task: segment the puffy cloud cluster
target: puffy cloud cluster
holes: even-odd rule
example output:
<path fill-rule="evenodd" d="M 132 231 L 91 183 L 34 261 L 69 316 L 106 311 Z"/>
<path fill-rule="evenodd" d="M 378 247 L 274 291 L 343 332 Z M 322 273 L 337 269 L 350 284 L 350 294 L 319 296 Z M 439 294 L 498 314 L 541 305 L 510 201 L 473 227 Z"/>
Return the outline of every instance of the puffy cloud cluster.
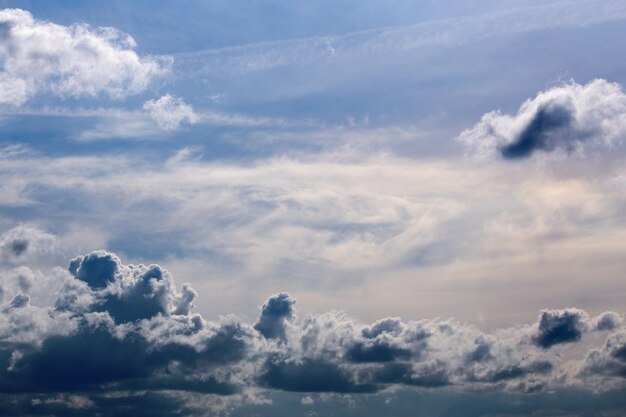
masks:
<path fill-rule="evenodd" d="M 498 153 L 503 159 L 520 159 L 530 157 L 537 152 L 550 152 L 557 151 L 574 152 L 582 150 L 586 146 L 611 146 L 626 136 L 626 96 L 618 83 L 610 83 L 603 79 L 596 79 L 583 86 L 573 82 L 541 92 L 535 97 L 524 102 L 514 116 L 495 111 L 485 114 L 475 126 L 461 133 L 459 139 L 470 152 L 482 158 L 486 158 Z"/>
<path fill-rule="evenodd" d="M 626 379 L 626 330 L 622 329 L 621 331 L 611 334 L 602 348 L 592 350 L 588 355 L 586 359 L 585 365 L 581 373 L 586 376 L 592 376 L 598 383 L 606 385 L 615 384 L 615 381 L 609 378 Z"/>
<path fill-rule="evenodd" d="M 97 251 L 72 260 L 69 267 L 70 275 L 61 289 L 54 307 L 32 307 L 29 295 L 20 293 L 3 306 L 0 315 L 0 393 L 98 391 L 105 390 L 178 390 L 227 394 L 235 392 L 235 367 L 225 367 L 241 360 L 253 344 L 260 339 L 251 327 L 228 319 L 218 323 L 207 323 L 201 316 L 189 314 L 196 293 L 187 285 L 178 290 L 168 272 L 156 265 L 123 265 L 116 255 L 103 251 Z"/>
<path fill-rule="evenodd" d="M 29 12 L 17 9 L 0 9 L 0 60 L 1 64 L 0 79 L 0 104 L 21 106 L 40 91 L 47 91 L 62 97 L 98 96 L 102 94 L 118 99 L 143 91 L 154 77 L 163 74 L 170 63 L 161 59 L 139 56 L 135 51 L 136 44 L 132 37 L 113 28 L 92 28 L 85 24 L 75 24 L 66 26 L 35 20 Z"/>
<path fill-rule="evenodd" d="M 168 272 L 159 266 L 124 264 L 115 254 L 100 250 L 73 259 L 69 264 L 69 273 L 62 277 L 54 306 L 35 306 L 27 293 L 40 284 L 36 279 L 12 289 L 13 297 L 5 298 L 0 309 L 0 394 L 21 397 L 37 394 L 42 406 L 55 398 L 62 398 L 66 407 L 93 408 L 102 394 L 131 398 L 138 393 L 163 393 L 180 392 L 197 395 L 241 396 L 247 391 L 265 389 L 309 393 L 379 393 L 397 387 L 428 389 L 447 387 L 460 390 L 499 390 L 529 392 L 563 387 L 586 386 L 587 381 L 600 381 L 606 387 L 623 387 L 626 383 L 626 338 L 621 315 L 609 311 L 593 318 L 579 309 L 543 310 L 536 324 L 502 329 L 489 333 L 454 320 L 433 319 L 407 322 L 397 318 L 387 318 L 365 325 L 337 311 L 299 317 L 295 309 L 295 299 L 285 292 L 272 296 L 262 305 L 257 323 L 248 325 L 231 316 L 211 322 L 191 312 L 197 293 L 188 285 L 177 286 Z M 577 357 L 566 346 L 582 342 L 591 331 L 609 333 L 605 344 Z"/>
<path fill-rule="evenodd" d="M 198 122 L 199 118 L 194 111 L 192 106 L 186 103 L 180 98 L 167 94 L 156 100 L 149 100 L 144 103 L 143 108 L 157 125 L 163 130 L 172 131 L 178 129 L 181 124 L 185 122 L 191 124 Z"/>
<path fill-rule="evenodd" d="M 117 255 L 102 251 L 96 251 L 71 260 L 68 271 L 77 279 L 87 284 L 89 291 L 80 286 L 70 285 L 63 297 L 57 300 L 57 309 L 84 311 L 86 309 L 97 311 L 106 311 L 118 323 L 150 318 L 156 315 L 189 315 L 196 292 L 188 285 L 183 285 L 180 292 L 176 291 L 170 274 L 157 265 L 146 266 L 142 265 L 123 265 Z M 86 292 L 89 296 L 82 302 L 78 301 Z"/>

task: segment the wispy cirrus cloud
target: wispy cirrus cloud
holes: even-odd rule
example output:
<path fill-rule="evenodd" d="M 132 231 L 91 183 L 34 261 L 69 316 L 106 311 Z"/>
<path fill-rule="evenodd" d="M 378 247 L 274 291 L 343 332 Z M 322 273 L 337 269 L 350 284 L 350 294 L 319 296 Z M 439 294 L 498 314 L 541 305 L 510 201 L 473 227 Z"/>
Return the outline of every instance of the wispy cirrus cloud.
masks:
<path fill-rule="evenodd" d="M 606 1 L 600 9 L 588 1 L 573 0 L 544 5 L 525 7 L 504 11 L 418 23 L 413 25 L 380 28 L 350 33 L 279 41 L 266 42 L 176 54 L 175 67 L 195 74 L 216 75 L 232 72 L 246 72 L 265 71 L 272 68 L 295 65 L 312 65 L 324 60 L 340 60 L 381 53 L 415 50 L 437 47 L 460 45 L 488 38 L 494 38 L 553 28 L 577 27 L 626 18 L 626 9 L 620 1 Z"/>

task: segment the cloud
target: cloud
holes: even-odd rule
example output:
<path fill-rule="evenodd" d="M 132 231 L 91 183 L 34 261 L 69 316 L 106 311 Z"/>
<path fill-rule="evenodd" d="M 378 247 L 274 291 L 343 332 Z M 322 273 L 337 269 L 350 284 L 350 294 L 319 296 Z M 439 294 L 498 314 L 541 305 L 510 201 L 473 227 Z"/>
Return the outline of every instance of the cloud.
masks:
<path fill-rule="evenodd" d="M 543 348 L 549 348 L 555 345 L 563 343 L 570 343 L 579 341 L 586 328 L 586 322 L 588 318 L 585 312 L 575 309 L 570 309 L 566 310 L 546 310 L 542 311 L 539 317 L 538 332 L 533 338 L 534 343 Z"/>
<path fill-rule="evenodd" d="M 69 269 L 73 276 L 59 292 L 55 307 L 39 307 L 31 305 L 28 294 L 17 294 L 0 312 L 0 358 L 4 363 L 0 375 L 0 393 L 99 391 L 111 384 L 120 390 L 177 390 L 229 394 L 236 390 L 232 376 L 221 367 L 234 365 L 245 357 L 255 339 L 253 328 L 226 319 L 221 323 L 209 323 L 189 312 L 196 291 L 185 285 L 179 293 L 168 272 L 158 266 L 124 265 L 116 255 L 98 250 L 73 260 Z M 190 371 L 196 367 L 201 370 L 191 378 Z M 87 302 L 78 302 L 81 297 Z"/>
<path fill-rule="evenodd" d="M 86 282 L 93 296 L 93 303 L 89 308 L 95 311 L 105 311 L 118 323 L 147 319 L 158 315 L 183 314 L 189 314 L 196 292 L 187 284 L 183 286 L 182 292 L 178 292 L 169 273 L 157 265 L 123 265 L 117 255 L 103 251 L 96 251 L 74 259 L 70 262 L 69 271 L 77 279 Z M 72 310 L 75 306 L 64 299 L 62 304 L 56 306 Z"/>
<path fill-rule="evenodd" d="M 335 363 L 307 358 L 300 361 L 293 361 L 277 359 L 269 359 L 259 379 L 259 383 L 264 387 L 294 392 L 323 392 L 346 393 L 371 393 L 380 389 L 374 385 L 360 383 L 348 372 Z"/>
<path fill-rule="evenodd" d="M 38 93 L 49 93 L 62 97 L 96 97 L 103 94 L 115 99 L 119 99 L 144 91 L 154 77 L 164 74 L 168 69 L 169 59 L 138 55 L 134 50 L 136 46 L 132 37 L 113 28 L 92 28 L 84 23 L 64 26 L 37 20 L 27 11 L 16 9 L 5 9 L 0 11 L 0 57 L 3 65 L 0 74 L 0 103 L 20 107 Z"/>
<path fill-rule="evenodd" d="M 619 286 L 615 278 L 626 266 L 622 252 L 626 250 L 624 189 L 611 181 L 623 171 L 622 164 L 600 169 L 590 158 L 576 162 L 576 168 L 588 169 L 599 176 L 563 175 L 539 169 L 530 172 L 523 166 L 479 165 L 465 159 L 445 161 L 414 160 L 386 155 L 371 157 L 341 153 L 270 158 L 232 164 L 187 158 L 168 164 L 166 158 L 147 159 L 142 155 L 42 157 L 31 152 L 12 157 L 0 164 L 1 184 L 20 193 L 0 194 L 23 201 L 21 210 L 5 209 L 4 231 L 36 217 L 38 228 L 56 231 L 60 255 L 47 265 L 59 265 L 77 253 L 83 253 L 106 246 L 139 260 L 168 259 L 170 269 L 206 292 L 221 292 L 211 304 L 200 304 L 204 314 L 218 314 L 226 310 L 248 315 L 261 303 L 248 289 L 252 286 L 260 293 L 270 294 L 287 287 L 302 298 L 328 310 L 339 304 L 357 316 L 376 320 L 373 311 L 410 316 L 417 305 L 433 314 L 476 317 L 482 311 L 488 326 L 499 326 L 520 318 L 506 304 L 511 292 L 519 295 L 527 319 L 558 296 L 562 303 L 589 309 L 620 310 Z M 601 307 L 583 297 L 590 291 L 602 295 Z M 464 289 L 442 297 L 443 291 L 451 285 Z M 369 293 L 371 305 L 360 302 L 361 290 Z M 528 290 L 540 285 L 547 289 L 539 295 Z M 227 279 L 231 286 L 224 292 L 221 280 Z M 489 296 L 486 287 L 499 296 Z"/>
<path fill-rule="evenodd" d="M 6 394 L 15 399 L 29 397 L 38 404 L 46 404 L 68 409 L 98 409 L 102 395 L 118 395 L 128 399 L 138 395 L 176 392 L 201 395 L 238 396 L 251 389 L 309 393 L 372 394 L 396 387 L 417 387 L 434 390 L 446 387 L 461 391 L 474 389 L 498 391 L 530 392 L 578 386 L 591 388 L 598 380 L 615 388 L 626 386 L 624 334 L 621 316 L 608 311 L 591 320 L 582 309 L 543 310 L 536 325 L 505 328 L 486 333 L 470 325 L 453 320 L 432 319 L 405 322 L 398 318 L 385 318 L 370 324 L 363 324 L 336 311 L 299 317 L 294 310 L 295 299 L 286 293 L 278 293 L 265 300 L 256 325 L 250 326 L 231 316 L 212 322 L 190 311 L 196 292 L 188 285 L 179 290 L 170 274 L 160 266 L 124 264 L 116 254 L 100 250 L 75 258 L 70 262 L 68 275 L 58 278 L 66 284 L 59 289 L 55 306 L 34 305 L 28 293 L 33 287 L 47 284 L 36 281 L 3 303 L 0 309 L 0 404 Z M 560 344 L 579 343 L 590 330 L 609 331 L 605 345 L 587 353 L 556 348 Z"/>
<path fill-rule="evenodd" d="M 626 378 L 626 331 L 622 328 L 620 331 L 610 334 L 602 348 L 590 351 L 586 358 L 585 362 L 581 369 L 579 376 L 589 378 L 598 385 L 596 388 L 603 389 L 609 389 L 617 386 L 621 386 Z"/>
<path fill-rule="evenodd" d="M 294 308 L 295 300 L 286 293 L 280 293 L 271 297 L 265 302 L 261 308 L 261 313 L 258 321 L 254 326 L 265 338 L 272 338 L 285 339 L 285 322 L 293 318 L 294 314 Z"/>
<path fill-rule="evenodd" d="M 501 157 L 508 160 L 528 158 L 539 152 L 548 153 L 558 151 L 570 153 L 577 152 L 590 147 L 610 147 L 623 140 L 626 135 L 626 95 L 619 84 L 600 79 L 596 79 L 583 86 L 572 82 L 541 92 L 535 97 L 524 102 L 514 117 L 496 111 L 485 114 L 475 126 L 462 132 L 458 139 L 470 153 L 482 158 L 487 158 L 497 154 Z"/>
<path fill-rule="evenodd" d="M 0 234 L 0 259 L 7 262 L 14 263 L 27 260 L 35 256 L 49 254 L 54 251 L 58 239 L 53 235 L 34 227 L 26 225 L 21 225 Z"/>
<path fill-rule="evenodd" d="M 156 100 L 149 100 L 144 103 L 143 108 L 160 128 L 167 131 L 172 131 L 178 129 L 181 123 L 185 122 L 191 124 L 197 123 L 199 118 L 194 111 L 191 105 L 187 104 L 181 99 L 167 94 Z"/>
<path fill-rule="evenodd" d="M 611 331 L 617 329 L 621 327 L 623 323 L 623 319 L 618 313 L 614 312 L 605 312 L 597 317 L 594 321 L 593 324 L 594 329 L 598 331 Z"/>
<path fill-rule="evenodd" d="M 344 63 L 343 59 L 359 60 L 366 56 L 388 52 L 420 51 L 449 46 L 463 45 L 474 42 L 553 28 L 565 28 L 583 26 L 622 19 L 626 14 L 626 10 L 619 1 L 607 1 L 601 9 L 585 1 L 572 1 L 567 3 L 546 4 L 528 7 L 521 6 L 510 10 L 421 22 L 410 25 L 377 28 L 336 35 L 253 43 L 249 44 L 177 54 L 176 67 L 187 74 L 206 75 L 253 72 L 294 65 L 312 65 L 324 60 Z"/>

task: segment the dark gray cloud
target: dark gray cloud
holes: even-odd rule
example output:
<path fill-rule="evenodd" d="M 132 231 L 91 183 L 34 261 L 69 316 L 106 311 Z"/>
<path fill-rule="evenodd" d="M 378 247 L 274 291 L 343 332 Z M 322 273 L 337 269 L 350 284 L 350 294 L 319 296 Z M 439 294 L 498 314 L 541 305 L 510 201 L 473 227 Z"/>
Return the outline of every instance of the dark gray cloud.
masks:
<path fill-rule="evenodd" d="M 68 269 L 71 274 L 76 278 L 85 282 L 92 288 L 97 289 L 105 288 L 107 285 L 115 280 L 115 276 L 119 271 L 122 261 L 114 254 L 101 250 L 92 252 L 84 256 L 80 256 L 70 261 Z"/>
<path fill-rule="evenodd" d="M 533 337 L 533 342 L 542 348 L 546 349 L 558 344 L 576 342 L 580 340 L 586 328 L 587 315 L 583 311 L 575 309 L 568 309 L 566 310 L 545 310 L 540 313 L 537 333 Z"/>
<path fill-rule="evenodd" d="M 428 388 L 433 388 L 451 385 L 449 370 L 446 364 L 441 362 L 436 362 L 428 363 L 417 366 L 411 363 L 395 362 L 385 364 L 380 367 L 373 368 L 370 376 L 375 381 L 382 384 L 396 384 Z"/>
<path fill-rule="evenodd" d="M 160 314 L 164 315 L 173 314 L 188 314 L 197 293 L 188 284 L 184 284 L 180 293 L 173 287 L 173 280 L 169 273 L 157 265 L 122 265 L 120 260 L 116 255 L 103 251 L 96 251 L 71 260 L 68 270 L 76 278 L 87 283 L 94 295 L 93 310 L 107 312 L 118 323 L 133 321 L 150 318 Z"/>
<path fill-rule="evenodd" d="M 285 339 L 285 322 L 293 317 L 295 300 L 286 293 L 279 293 L 269 298 L 261 308 L 261 313 L 258 321 L 253 327 L 267 338 L 272 338 Z"/>
<path fill-rule="evenodd" d="M 485 114 L 475 126 L 462 132 L 458 139 L 471 153 L 482 158 L 486 158 L 498 155 L 507 160 L 528 158 L 538 152 L 548 153 L 559 150 L 569 153 L 589 147 L 609 147 L 626 137 L 626 97 L 619 84 L 608 82 L 602 79 L 596 79 L 583 86 L 573 82 L 555 87 L 539 93 L 533 98 L 525 101 L 520 107 L 516 115 L 505 115 L 497 111 Z"/>
<path fill-rule="evenodd" d="M 584 140 L 585 136 L 576 131 L 574 124 L 575 120 L 574 115 L 574 108 L 560 104 L 551 104 L 540 107 L 536 112 L 523 130 L 514 138 L 513 142 L 503 146 L 500 150 L 502 157 L 509 159 L 516 159 L 530 157 L 535 151 L 550 151 L 558 147 L 561 147 L 567 150 L 572 150 L 574 142 L 578 140 Z"/>
<path fill-rule="evenodd" d="M 436 319 L 405 322 L 398 318 L 385 318 L 366 326 L 338 312 L 297 317 L 294 298 L 284 292 L 272 296 L 262 305 L 258 320 L 252 327 L 230 316 L 213 323 L 191 312 L 197 293 L 187 284 L 178 287 L 167 270 L 157 265 L 126 265 L 114 253 L 95 251 L 71 260 L 67 274 L 57 278 L 61 283 L 54 306 L 36 306 L 27 292 L 50 282 L 32 277 L 22 283 L 15 272 L 0 286 L 7 295 L 0 307 L 0 396 L 22 406 L 11 409 L 33 414 L 79 415 L 87 410 L 96 410 L 103 415 L 112 415 L 124 404 L 139 404 L 146 398 L 166 398 L 174 392 L 186 396 L 236 399 L 248 398 L 250 391 L 356 394 L 384 393 L 393 387 L 414 387 L 432 390 L 443 387 L 462 391 L 468 389 L 527 392 L 589 384 L 590 390 L 600 382 L 611 389 L 626 385 L 626 345 L 621 315 L 610 311 L 593 318 L 578 309 L 543 310 L 536 325 L 502 329 L 488 334 L 458 321 Z M 582 357 L 563 358 L 556 345 L 579 342 L 589 332 L 608 332 L 606 344 Z M 186 410 L 185 403 L 172 398 L 172 413 Z"/>
<path fill-rule="evenodd" d="M 268 388 L 299 392 L 323 392 L 346 393 L 371 393 L 380 389 L 374 385 L 358 383 L 351 372 L 343 370 L 338 364 L 321 360 L 309 359 L 298 361 L 288 361 L 281 359 L 274 359 L 270 358 L 266 363 L 262 374 L 259 379 L 260 384 Z"/>
<path fill-rule="evenodd" d="M 16 256 L 20 256 L 22 254 L 27 250 L 29 245 L 29 241 L 25 239 L 14 239 L 13 241 L 9 242 L 8 247 L 12 254 Z"/>
<path fill-rule="evenodd" d="M 13 298 L 9 304 L 9 308 L 11 309 L 18 308 L 23 308 L 29 305 L 30 303 L 30 296 L 26 294 L 18 294 Z"/>
<path fill-rule="evenodd" d="M 347 350 L 346 355 L 349 361 L 356 362 L 388 362 L 403 359 L 409 359 L 411 355 L 410 350 L 394 346 L 384 342 L 376 341 L 372 343 L 358 342 L 353 345 Z"/>

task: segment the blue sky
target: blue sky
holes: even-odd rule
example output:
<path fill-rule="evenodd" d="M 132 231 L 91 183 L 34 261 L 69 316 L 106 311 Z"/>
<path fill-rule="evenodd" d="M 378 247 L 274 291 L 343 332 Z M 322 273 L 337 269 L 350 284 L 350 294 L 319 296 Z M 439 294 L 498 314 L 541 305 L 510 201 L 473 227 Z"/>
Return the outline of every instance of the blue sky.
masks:
<path fill-rule="evenodd" d="M 415 402 L 430 404 L 424 415 L 460 415 L 446 403 L 462 404 L 467 415 L 590 415 L 600 402 L 608 416 L 623 414 L 625 328 L 626 174 L 626 50 L 626 5 L 619 1 L 433 1 L 239 2 L 186 0 L 178 2 L 74 1 L 0 1 L 0 363 L 0 400 L 15 414 L 79 414 L 89 409 L 117 416 L 124 404 L 138 411 L 148 401 L 162 401 L 163 413 L 256 415 L 361 415 L 368 408 L 397 402 L 396 415 L 410 415 Z M 123 361 L 93 361 L 81 374 L 67 356 L 103 345 L 144 365 L 127 372 Z M 572 394 L 582 398 L 575 409 L 558 408 Z M 502 408 L 480 408 L 490 395 Z M 73 348 L 57 350 L 58 340 Z"/>

